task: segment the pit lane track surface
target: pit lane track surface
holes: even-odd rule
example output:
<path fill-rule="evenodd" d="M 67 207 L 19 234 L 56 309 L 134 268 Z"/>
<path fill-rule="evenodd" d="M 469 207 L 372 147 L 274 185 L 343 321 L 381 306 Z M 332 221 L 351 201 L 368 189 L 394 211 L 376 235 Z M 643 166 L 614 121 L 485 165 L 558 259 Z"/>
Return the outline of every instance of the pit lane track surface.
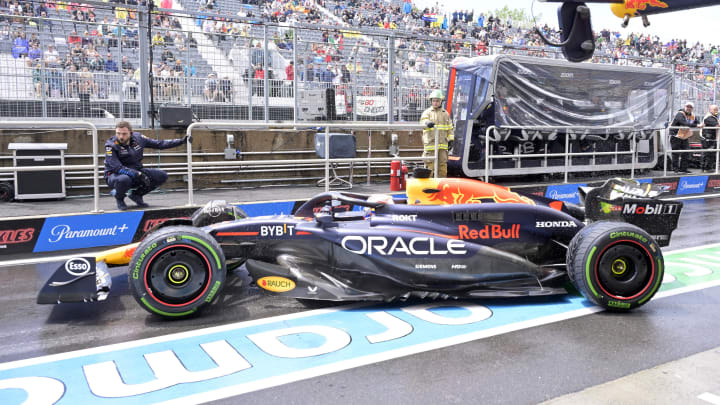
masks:
<path fill-rule="evenodd" d="M 136 403 L 159 402 L 169 400 L 190 403 L 214 399 L 221 403 L 256 402 L 283 403 L 438 403 L 537 403 L 720 346 L 720 287 L 711 287 L 652 300 L 649 304 L 630 314 L 597 313 L 584 299 L 571 296 L 505 300 L 481 300 L 465 303 L 416 301 L 402 304 L 353 307 L 328 303 L 305 304 L 295 300 L 267 296 L 247 287 L 248 279 L 242 272 L 231 278 L 222 300 L 201 317 L 182 321 L 166 321 L 148 315 L 129 295 L 123 269 L 113 269 L 113 291 L 107 302 L 45 306 L 35 305 L 36 294 L 58 263 L 0 267 L 0 339 L 0 403 L 19 403 L 28 398 L 20 389 L 3 389 L 3 381 L 30 376 L 42 376 L 61 381 L 60 403 L 101 402 L 101 397 Z M 674 254 L 668 252 L 720 242 L 720 199 L 687 200 L 670 248 L 665 248 L 669 276 L 661 294 L 669 294 L 674 283 L 708 287 L 720 272 L 720 247 Z M 230 374 L 196 382 L 181 380 L 177 373 L 166 384 L 146 385 L 154 380 L 163 364 L 172 364 L 172 357 L 153 356 L 152 353 L 172 353 L 192 372 L 216 369 Z M 85 382 L 82 377 L 111 372 L 98 366 L 112 361 L 125 386 L 115 391 L 110 380 Z M 688 392 L 688 402 L 703 403 L 692 392 Z M 222 357 L 234 360 L 223 371 Z M 631 403 L 645 403 L 644 398 L 627 398 Z M 75 354 L 62 353 L 89 348 L 96 349 Z M 188 332 L 183 336 L 167 336 L 180 332 Z M 380 351 L 377 345 L 393 345 Z M 147 337 L 155 340 L 133 343 Z"/>

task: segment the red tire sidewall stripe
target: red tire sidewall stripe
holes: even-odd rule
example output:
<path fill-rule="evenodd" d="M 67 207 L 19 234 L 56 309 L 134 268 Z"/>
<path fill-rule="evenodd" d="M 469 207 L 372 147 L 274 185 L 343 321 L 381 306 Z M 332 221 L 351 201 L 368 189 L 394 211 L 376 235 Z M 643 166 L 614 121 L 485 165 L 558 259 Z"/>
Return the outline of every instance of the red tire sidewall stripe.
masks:
<path fill-rule="evenodd" d="M 189 245 L 172 245 L 164 248 L 154 254 L 148 261 L 143 273 L 143 278 L 145 289 L 148 293 L 156 302 L 169 307 L 182 307 L 193 303 L 201 298 L 208 289 L 211 284 L 212 278 L 212 272 L 209 261 L 206 256 L 198 249 Z M 157 255 L 171 248 L 176 248 L 178 247 L 187 248 L 194 251 L 200 255 L 206 263 L 208 271 L 208 280 L 202 292 L 196 298 L 189 302 L 181 304 L 171 304 L 160 300 L 152 294 L 152 292 L 148 285 L 147 278 L 147 273 L 150 265 Z"/>
<path fill-rule="evenodd" d="M 645 246 L 638 242 L 633 240 L 618 240 L 605 247 L 597 257 L 594 267 L 595 267 L 595 278 L 597 286 L 607 295 L 618 300 L 625 301 L 634 299 L 644 294 L 653 283 L 655 276 L 655 264 L 651 254 Z M 645 252 L 651 263 L 651 276 L 648 283 L 646 285 L 640 292 L 630 297 L 620 297 L 609 293 L 602 285 L 599 280 L 598 270 L 600 259 L 607 249 L 615 245 L 624 242 L 628 242 L 640 246 Z"/>

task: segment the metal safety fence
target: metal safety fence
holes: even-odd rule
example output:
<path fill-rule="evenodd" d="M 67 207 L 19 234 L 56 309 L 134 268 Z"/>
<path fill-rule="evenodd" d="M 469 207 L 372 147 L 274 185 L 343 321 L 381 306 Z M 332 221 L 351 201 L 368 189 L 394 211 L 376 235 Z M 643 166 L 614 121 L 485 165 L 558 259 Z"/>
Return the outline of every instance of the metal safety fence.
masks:
<path fill-rule="evenodd" d="M 199 8 L 195 0 L 174 0 L 172 9 L 156 9 L 91 1 L 86 11 L 79 13 L 71 6 L 49 8 L 43 16 L 23 16 L 0 12 L 0 73 L 0 117 L 11 119 L 34 117 L 90 120 L 104 126 L 118 119 L 129 120 L 136 126 L 149 127 L 157 117 L 151 113 L 163 105 L 191 106 L 198 119 L 305 122 L 318 120 L 396 122 L 415 121 L 428 105 L 429 91 L 446 88 L 450 64 L 455 57 L 506 53 L 551 58 L 563 57 L 556 49 L 464 39 L 429 37 L 406 32 L 345 25 L 323 26 L 308 20 L 307 13 L 324 12 L 318 4 L 310 11 L 293 11 L 298 18 L 292 22 L 270 22 L 258 18 L 263 9 L 220 0 L 214 9 Z M 618 58 L 600 47 L 593 62 L 662 67 L 675 71 L 675 106 L 690 99 L 700 106 L 699 113 L 717 99 L 716 65 L 627 57 Z"/>

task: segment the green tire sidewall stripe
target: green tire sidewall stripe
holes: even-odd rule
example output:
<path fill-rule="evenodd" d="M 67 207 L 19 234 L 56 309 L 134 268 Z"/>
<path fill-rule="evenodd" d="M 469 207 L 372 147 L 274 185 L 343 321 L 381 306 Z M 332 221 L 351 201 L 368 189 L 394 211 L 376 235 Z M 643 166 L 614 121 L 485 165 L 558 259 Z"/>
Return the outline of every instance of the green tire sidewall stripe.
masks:
<path fill-rule="evenodd" d="M 642 304 L 651 298 L 655 293 L 660 286 L 663 277 L 662 260 L 658 260 L 658 274 L 657 279 L 654 286 L 649 294 L 645 297 L 638 301 L 638 304 Z"/>
<path fill-rule="evenodd" d="M 171 313 L 159 310 L 150 305 L 150 304 L 146 299 L 145 297 L 142 297 L 141 300 L 144 305 L 149 309 L 154 312 L 160 315 L 174 317 L 176 317 L 188 315 L 193 313 L 198 309 L 196 308 L 192 309 L 188 311 L 180 313 Z"/>
<path fill-rule="evenodd" d="M 595 245 L 591 250 L 588 256 L 586 263 L 586 277 L 587 283 L 591 290 L 594 296 L 598 298 L 602 298 L 602 296 L 598 294 L 593 285 L 592 280 L 590 276 L 590 265 L 597 247 Z"/>
<path fill-rule="evenodd" d="M 206 242 L 196 237 L 187 235 L 181 235 L 182 238 L 192 240 L 199 243 L 205 247 L 211 252 L 215 259 L 220 270 L 222 267 L 220 260 L 217 254 L 213 248 Z"/>

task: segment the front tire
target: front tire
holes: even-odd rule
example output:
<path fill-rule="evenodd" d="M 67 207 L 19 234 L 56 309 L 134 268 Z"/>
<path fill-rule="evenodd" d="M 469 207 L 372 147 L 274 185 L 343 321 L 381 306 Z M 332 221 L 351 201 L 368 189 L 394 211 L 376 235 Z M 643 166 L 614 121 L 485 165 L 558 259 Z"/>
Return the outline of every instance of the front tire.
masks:
<path fill-rule="evenodd" d="M 595 222 L 582 229 L 572 240 L 567 253 L 568 274 L 575 287 L 588 299 L 595 304 L 612 311 L 628 311 L 643 305 L 653 297 L 659 288 L 664 274 L 664 263 L 662 253 L 659 246 L 650 235 L 640 228 L 630 224 L 615 222 Z"/>
<path fill-rule="evenodd" d="M 138 303 L 148 312 L 168 318 L 181 318 L 194 315 L 207 305 L 213 302 L 224 285 L 226 277 L 225 257 L 218 243 L 205 232 L 189 226 L 170 226 L 148 235 L 136 249 L 128 267 L 128 277 L 131 293 Z"/>

